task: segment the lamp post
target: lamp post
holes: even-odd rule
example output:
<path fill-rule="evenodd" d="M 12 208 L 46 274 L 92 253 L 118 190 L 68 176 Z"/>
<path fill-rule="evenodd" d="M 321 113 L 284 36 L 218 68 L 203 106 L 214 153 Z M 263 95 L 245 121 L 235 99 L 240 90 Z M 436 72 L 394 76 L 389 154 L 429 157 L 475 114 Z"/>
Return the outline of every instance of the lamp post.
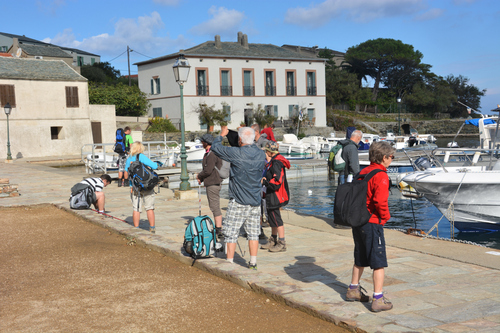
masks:
<path fill-rule="evenodd" d="M 180 191 L 185 191 L 190 190 L 189 177 L 187 170 L 187 163 L 186 161 L 187 157 L 185 145 L 185 135 L 184 114 L 183 91 L 183 84 L 187 81 L 189 74 L 190 66 L 188 60 L 184 58 L 184 57 L 181 53 L 178 59 L 177 57 L 175 64 L 173 65 L 173 69 L 176 82 L 180 85 L 180 96 L 181 118 L 181 156 L 180 154 L 181 162 L 181 182 L 179 188 Z"/>
<path fill-rule="evenodd" d="M 12 161 L 12 159 L 10 147 L 10 143 L 9 124 L 9 116 L 11 112 L 12 108 L 9 102 L 4 107 L 4 111 L 7 117 L 7 161 Z"/>
<path fill-rule="evenodd" d="M 401 120 L 400 114 L 401 108 L 401 98 L 399 97 L 397 98 L 398 108 L 398 135 L 401 135 L 401 128 L 400 124 Z"/>

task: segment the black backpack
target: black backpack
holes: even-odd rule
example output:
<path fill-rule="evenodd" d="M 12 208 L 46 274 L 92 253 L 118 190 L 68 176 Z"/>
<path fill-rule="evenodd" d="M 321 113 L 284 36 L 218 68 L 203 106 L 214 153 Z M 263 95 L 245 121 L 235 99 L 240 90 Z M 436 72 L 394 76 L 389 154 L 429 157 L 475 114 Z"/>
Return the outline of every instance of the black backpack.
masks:
<path fill-rule="evenodd" d="M 129 180 L 131 181 L 133 189 L 138 192 L 147 191 L 151 190 L 159 183 L 159 178 L 157 174 L 148 166 L 139 161 L 139 154 L 136 155 L 136 160 L 131 163 L 128 170 L 129 176 Z"/>
<path fill-rule="evenodd" d="M 367 195 L 368 182 L 373 176 L 379 172 L 385 172 L 382 170 L 376 169 L 369 172 L 371 173 L 360 175 L 359 173 L 353 177 L 353 181 L 350 183 L 345 183 L 338 186 L 335 196 L 334 209 L 334 223 L 343 226 L 357 227 L 365 225 L 369 220 L 372 215 L 368 210 L 366 201 Z"/>
<path fill-rule="evenodd" d="M 129 150 L 128 146 L 127 148 L 126 145 L 126 140 L 125 142 L 126 136 L 123 129 L 122 128 L 118 128 L 116 131 L 116 136 L 115 140 L 116 142 L 114 148 L 114 152 L 119 154 L 123 154 Z"/>

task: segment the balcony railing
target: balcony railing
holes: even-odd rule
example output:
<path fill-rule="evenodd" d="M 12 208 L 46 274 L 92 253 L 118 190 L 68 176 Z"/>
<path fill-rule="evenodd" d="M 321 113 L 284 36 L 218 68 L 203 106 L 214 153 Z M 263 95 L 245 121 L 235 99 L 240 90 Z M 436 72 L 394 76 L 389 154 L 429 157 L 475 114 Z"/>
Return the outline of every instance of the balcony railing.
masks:
<path fill-rule="evenodd" d="M 253 86 L 243 86 L 243 92 L 244 96 L 255 96 L 255 87 Z"/>
<path fill-rule="evenodd" d="M 276 96 L 276 87 L 274 86 L 266 86 L 265 89 L 265 95 L 268 96 Z"/>
<path fill-rule="evenodd" d="M 221 96 L 232 96 L 232 86 L 221 86 Z"/>
<path fill-rule="evenodd" d="M 297 92 L 296 87 L 294 86 L 287 86 L 287 96 L 296 96 Z"/>
<path fill-rule="evenodd" d="M 197 95 L 200 96 L 208 96 L 209 94 L 209 87 L 204 85 L 204 86 L 197 85 Z"/>
<path fill-rule="evenodd" d="M 310 96 L 315 96 L 317 95 L 316 86 L 308 86 L 307 89 L 307 95 Z"/>

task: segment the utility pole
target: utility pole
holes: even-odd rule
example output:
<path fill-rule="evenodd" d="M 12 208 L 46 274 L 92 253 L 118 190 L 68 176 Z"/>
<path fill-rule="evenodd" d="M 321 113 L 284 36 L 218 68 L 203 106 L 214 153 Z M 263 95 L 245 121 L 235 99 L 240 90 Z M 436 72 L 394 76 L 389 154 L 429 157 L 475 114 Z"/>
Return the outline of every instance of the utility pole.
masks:
<path fill-rule="evenodd" d="M 130 59 L 129 55 L 133 50 L 130 49 L 128 45 L 127 46 L 127 51 L 128 67 L 128 76 L 129 86 L 131 86 L 131 81 L 130 64 Z"/>

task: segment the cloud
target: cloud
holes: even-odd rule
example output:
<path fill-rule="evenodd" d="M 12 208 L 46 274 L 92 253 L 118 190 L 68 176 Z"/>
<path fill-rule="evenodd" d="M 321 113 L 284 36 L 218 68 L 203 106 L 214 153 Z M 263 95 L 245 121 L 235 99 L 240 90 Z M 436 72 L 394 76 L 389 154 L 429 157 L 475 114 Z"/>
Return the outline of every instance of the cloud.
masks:
<path fill-rule="evenodd" d="M 415 14 L 426 6 L 423 0 L 352 0 L 348 1 L 338 0 L 327 0 L 319 4 L 312 5 L 308 8 L 300 7 L 288 9 L 285 15 L 285 22 L 291 24 L 313 28 L 319 27 L 326 24 L 332 19 L 343 16 L 352 21 L 365 23 L 380 18 Z"/>
<path fill-rule="evenodd" d="M 445 11 L 446 10 L 435 8 L 433 8 L 423 13 L 416 16 L 415 16 L 414 20 L 417 21 L 427 21 L 435 19 L 441 16 L 442 16 Z"/>
<path fill-rule="evenodd" d="M 153 12 L 149 15 L 139 17 L 135 19 L 129 18 L 123 18 L 116 22 L 113 34 L 105 33 L 78 40 L 71 29 L 66 29 L 51 39 L 47 37 L 44 41 L 57 45 L 76 48 L 101 55 L 104 61 L 109 57 L 114 57 L 126 50 L 127 45 L 141 53 L 151 57 L 155 57 L 175 52 L 184 47 L 188 44 L 184 37 L 181 35 L 174 39 L 168 36 L 161 36 L 160 32 L 165 26 L 159 13 Z"/>
<path fill-rule="evenodd" d="M 196 35 L 213 35 L 217 34 L 222 35 L 226 35 L 233 34 L 238 28 L 241 24 L 245 17 L 244 13 L 233 9 L 233 10 L 222 7 L 217 8 L 216 6 L 212 6 L 207 13 L 213 17 L 209 20 L 191 28 L 190 32 Z"/>

